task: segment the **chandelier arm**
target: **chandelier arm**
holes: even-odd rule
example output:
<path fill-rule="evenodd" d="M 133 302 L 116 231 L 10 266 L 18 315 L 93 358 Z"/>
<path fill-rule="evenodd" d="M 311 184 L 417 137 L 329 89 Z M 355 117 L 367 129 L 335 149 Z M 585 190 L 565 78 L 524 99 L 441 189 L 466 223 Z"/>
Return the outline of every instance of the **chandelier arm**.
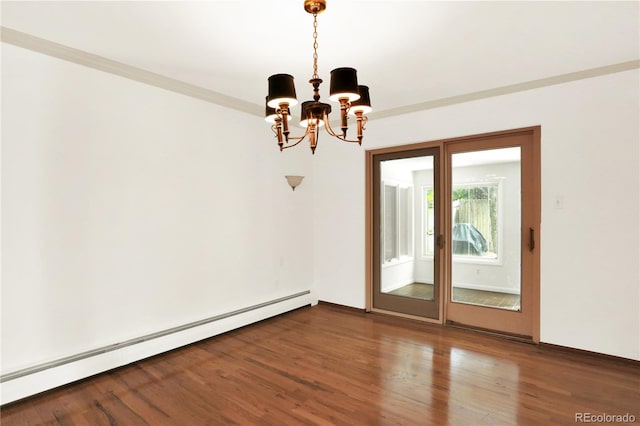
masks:
<path fill-rule="evenodd" d="M 300 138 L 293 144 L 289 145 L 285 145 L 281 148 L 282 150 L 295 147 L 296 146 L 301 143 L 304 139 L 304 137 L 301 138 Z"/>
<path fill-rule="evenodd" d="M 304 135 L 297 137 L 289 137 L 288 141 L 289 140 L 292 141 L 296 141 L 296 143 L 304 139 L 307 135 L 306 132 Z"/>
<path fill-rule="evenodd" d="M 337 135 L 336 138 L 344 142 L 353 143 L 361 143 L 361 141 L 357 140 L 352 140 L 344 138 L 341 136 Z"/>
<path fill-rule="evenodd" d="M 340 140 L 345 142 L 356 143 L 360 143 L 360 141 L 358 140 L 351 140 L 336 133 L 331 127 L 329 118 L 325 113 L 324 115 L 325 129 L 330 136 L 335 137 Z"/>
<path fill-rule="evenodd" d="M 309 128 L 307 128 L 305 132 L 302 136 L 289 136 L 287 141 L 292 140 L 296 141 L 294 144 L 290 145 L 283 146 L 283 149 L 293 147 L 297 145 L 301 142 L 308 136 L 310 132 Z"/>
<path fill-rule="evenodd" d="M 329 135 L 333 136 L 334 137 L 338 137 L 338 136 L 333 130 L 330 123 L 330 118 L 329 120 L 328 114 L 324 113 L 323 115 L 323 119 L 325 123 L 325 129 Z"/>

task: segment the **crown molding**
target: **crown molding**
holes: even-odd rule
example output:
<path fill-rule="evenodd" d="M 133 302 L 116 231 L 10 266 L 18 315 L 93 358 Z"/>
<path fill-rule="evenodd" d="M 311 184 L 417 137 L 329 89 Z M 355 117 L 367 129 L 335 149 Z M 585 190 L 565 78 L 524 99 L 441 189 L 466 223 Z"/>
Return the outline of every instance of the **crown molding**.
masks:
<path fill-rule="evenodd" d="M 123 77 L 229 108 L 260 117 L 264 115 L 263 108 L 259 105 L 155 73 L 60 44 L 6 27 L 0 27 L 0 40 L 13 45 Z M 535 89 L 595 77 L 636 69 L 640 68 L 640 59 L 575 72 L 469 93 L 402 106 L 368 114 L 368 119 L 381 119 L 457 104 Z"/>
<path fill-rule="evenodd" d="M 250 114 L 262 117 L 264 113 L 264 109 L 255 104 L 191 84 L 119 62 L 60 44 L 9 28 L 2 26 L 0 30 L 0 37 L 1 41 L 23 48 L 68 61 L 157 87 L 233 109 Z"/>
<path fill-rule="evenodd" d="M 636 69 L 640 68 L 640 60 L 634 60 L 595 68 L 514 84 L 455 96 L 449 97 L 393 108 L 368 114 L 368 119 L 378 119 L 401 115 L 431 109 L 483 99 L 555 85 L 595 77 Z"/>

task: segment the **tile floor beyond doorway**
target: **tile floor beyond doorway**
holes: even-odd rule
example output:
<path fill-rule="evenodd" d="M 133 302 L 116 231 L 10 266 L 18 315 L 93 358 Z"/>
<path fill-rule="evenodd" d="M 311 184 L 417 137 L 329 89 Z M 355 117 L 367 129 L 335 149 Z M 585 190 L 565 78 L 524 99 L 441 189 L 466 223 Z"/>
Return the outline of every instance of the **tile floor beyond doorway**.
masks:
<path fill-rule="evenodd" d="M 468 289 L 453 287 L 453 300 L 457 302 L 481 305 L 495 307 L 512 310 L 520 310 L 520 295 L 514 294 Z M 428 300 L 433 299 L 433 284 L 419 283 L 411 283 L 387 293 L 401 296 L 417 298 Z"/>

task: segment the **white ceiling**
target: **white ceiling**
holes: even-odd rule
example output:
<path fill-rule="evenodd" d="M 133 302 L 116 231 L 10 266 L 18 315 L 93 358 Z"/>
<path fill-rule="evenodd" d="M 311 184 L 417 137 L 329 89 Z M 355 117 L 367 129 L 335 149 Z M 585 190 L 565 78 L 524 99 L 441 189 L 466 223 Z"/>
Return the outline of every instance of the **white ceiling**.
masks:
<path fill-rule="evenodd" d="M 335 67 L 350 66 L 358 69 L 359 82 L 370 86 L 372 102 L 377 112 L 444 98 L 640 59 L 640 2 L 465 2 L 328 0 L 328 9 L 318 17 L 320 76 L 326 81 L 321 88 L 322 98 L 327 98 L 329 71 Z M 1 1 L 2 26 L 206 88 L 263 107 L 267 88 L 267 76 L 276 73 L 289 73 L 295 76 L 299 100 L 310 99 L 312 91 L 307 82 L 312 73 L 312 17 L 302 9 L 303 0 L 238 0 L 197 2 L 52 2 Z"/>

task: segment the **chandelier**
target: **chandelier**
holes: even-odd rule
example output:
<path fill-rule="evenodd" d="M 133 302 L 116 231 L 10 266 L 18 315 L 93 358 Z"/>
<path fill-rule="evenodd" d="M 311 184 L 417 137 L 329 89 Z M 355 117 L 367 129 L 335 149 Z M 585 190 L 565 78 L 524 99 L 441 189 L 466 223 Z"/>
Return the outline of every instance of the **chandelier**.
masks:
<path fill-rule="evenodd" d="M 301 117 L 300 126 L 306 129 L 302 136 L 290 136 L 289 122 L 292 118 L 290 108 L 298 104 L 295 91 L 294 78 L 288 74 L 276 74 L 268 77 L 268 93 L 266 97 L 265 120 L 272 124 L 272 128 L 281 151 L 296 146 L 308 136 L 311 150 L 314 154 L 318 143 L 319 131 L 323 126 L 329 135 L 345 142 L 352 142 L 361 144 L 367 118 L 364 114 L 371 111 L 369 87 L 357 84 L 357 71 L 353 68 L 344 67 L 331 70 L 330 91 L 329 100 L 340 103 L 340 111 L 341 133 L 335 132 L 331 126 L 329 117 L 332 107 L 327 103 L 320 102 L 319 86 L 324 81 L 318 76 L 317 31 L 317 15 L 326 9 L 326 0 L 304 0 L 304 10 L 313 15 L 313 74 L 309 82 L 312 86 L 314 91 L 313 100 L 302 102 L 301 107 Z M 347 139 L 348 121 L 349 115 L 356 117 L 357 131 L 357 139 Z"/>

